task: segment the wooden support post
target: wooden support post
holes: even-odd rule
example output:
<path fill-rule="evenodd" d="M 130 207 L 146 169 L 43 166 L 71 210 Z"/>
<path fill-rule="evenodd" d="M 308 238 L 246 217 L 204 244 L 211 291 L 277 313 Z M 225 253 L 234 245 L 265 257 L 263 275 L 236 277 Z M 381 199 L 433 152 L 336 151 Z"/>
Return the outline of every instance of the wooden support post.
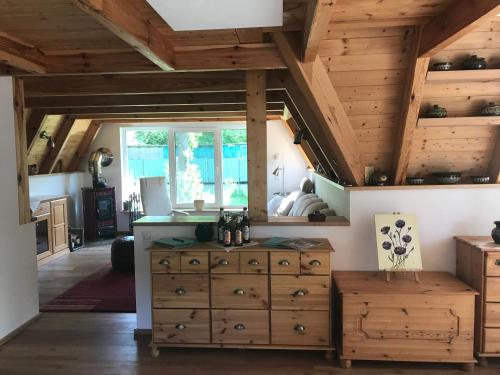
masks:
<path fill-rule="evenodd" d="M 496 146 L 493 152 L 492 158 L 489 166 L 489 170 L 490 182 L 500 184 L 500 130 L 497 130 L 497 135 Z"/>
<path fill-rule="evenodd" d="M 73 156 L 67 168 L 67 172 L 73 172 L 77 171 L 90 146 L 95 139 L 102 125 L 102 121 L 97 121 L 93 120 L 90 124 L 84 135 L 81 140 L 77 150 Z"/>
<path fill-rule="evenodd" d="M 265 71 L 248 71 L 246 74 L 246 82 L 247 90 L 246 94 L 247 110 L 247 131 L 248 153 L 248 188 L 249 214 L 251 219 L 259 221 L 263 220 L 267 222 L 267 140 L 266 117 L 266 75 Z"/>
<path fill-rule="evenodd" d="M 13 79 L 13 86 L 14 108 L 15 122 L 14 126 L 15 132 L 16 159 L 18 191 L 19 224 L 22 225 L 31 222 L 31 216 L 29 200 L 29 182 L 27 156 L 27 143 L 25 118 L 23 81 L 20 79 Z"/>
<path fill-rule="evenodd" d="M 59 129 L 54 139 L 55 147 L 51 149 L 41 164 L 40 169 L 40 174 L 50 174 L 54 169 L 59 159 L 61 152 L 66 144 L 67 140 L 75 119 L 73 116 L 67 116 L 63 118 L 63 119 Z"/>
<path fill-rule="evenodd" d="M 324 35 L 326 34 L 336 0 L 309 0 L 306 11 L 304 23 L 304 30 L 302 44 L 302 60 L 305 62 L 311 62 L 315 60 L 318 53 L 320 43 Z"/>

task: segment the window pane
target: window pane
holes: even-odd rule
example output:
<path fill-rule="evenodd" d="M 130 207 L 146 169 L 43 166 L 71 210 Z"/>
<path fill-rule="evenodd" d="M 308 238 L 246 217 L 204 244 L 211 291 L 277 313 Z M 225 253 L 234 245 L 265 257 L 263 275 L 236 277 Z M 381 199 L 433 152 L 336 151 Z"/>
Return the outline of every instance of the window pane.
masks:
<path fill-rule="evenodd" d="M 226 206 L 248 206 L 248 188 L 247 165 L 247 137 L 246 130 L 242 129 L 227 129 L 222 131 L 222 137 L 223 187 L 223 204 Z"/>
<path fill-rule="evenodd" d="M 165 176 L 168 184 L 169 180 L 168 139 L 168 131 L 164 129 L 156 130 L 126 130 L 127 163 L 128 169 L 124 175 L 125 180 L 122 184 L 124 198 L 128 199 L 129 194 L 134 192 L 140 194 L 140 184 L 139 179 L 145 177 L 158 177 Z"/>
<path fill-rule="evenodd" d="M 192 204 L 195 199 L 204 199 L 206 203 L 215 203 L 215 165 L 214 132 L 175 132 L 175 139 L 176 171 L 176 204 Z"/>

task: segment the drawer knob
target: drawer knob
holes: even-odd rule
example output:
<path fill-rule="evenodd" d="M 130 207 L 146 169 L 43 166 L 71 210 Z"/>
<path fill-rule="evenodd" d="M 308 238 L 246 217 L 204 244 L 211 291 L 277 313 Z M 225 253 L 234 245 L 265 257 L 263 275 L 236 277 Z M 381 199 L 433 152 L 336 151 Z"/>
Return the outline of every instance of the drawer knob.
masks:
<path fill-rule="evenodd" d="M 317 267 L 321 265 L 321 262 L 318 260 L 313 260 L 309 262 L 310 265 L 314 267 Z"/>
<path fill-rule="evenodd" d="M 301 324 L 298 324 L 294 327 L 295 331 L 296 331 L 300 333 L 304 333 L 306 331 L 306 327 L 305 326 Z"/>
<path fill-rule="evenodd" d="M 237 295 L 244 295 L 245 293 L 246 292 L 242 289 L 236 289 L 235 291 L 234 289 L 234 294 Z"/>
<path fill-rule="evenodd" d="M 176 295 L 181 296 L 186 294 L 186 290 L 182 288 L 178 288 L 174 291 Z"/>
<path fill-rule="evenodd" d="M 500 259 L 496 259 L 495 262 L 495 264 L 496 266 L 500 266 Z"/>
<path fill-rule="evenodd" d="M 258 260 L 256 259 L 252 259 L 247 263 L 250 265 L 256 266 L 260 264 Z"/>
<path fill-rule="evenodd" d="M 234 329 L 238 331 L 242 331 L 246 329 L 246 328 L 243 324 L 239 323 L 240 324 L 236 324 L 234 327 Z"/>
<path fill-rule="evenodd" d="M 186 326 L 182 324 L 178 324 L 174 327 L 178 330 L 183 330 L 187 327 Z"/>
<path fill-rule="evenodd" d="M 290 262 L 288 260 L 284 259 L 281 260 L 277 263 L 281 266 L 289 266 L 290 264 Z"/>
<path fill-rule="evenodd" d="M 202 263 L 197 259 L 191 259 L 189 262 L 190 265 L 199 265 Z"/>
<path fill-rule="evenodd" d="M 222 266 L 226 266 L 229 265 L 229 261 L 226 259 L 223 259 L 219 260 L 218 264 Z"/>
<path fill-rule="evenodd" d="M 296 291 L 292 294 L 297 297 L 302 297 L 304 296 L 309 292 L 305 289 L 300 289 Z"/>
<path fill-rule="evenodd" d="M 167 259 L 166 258 L 162 259 L 159 263 L 161 265 L 166 266 L 166 267 L 170 265 L 170 261 Z"/>

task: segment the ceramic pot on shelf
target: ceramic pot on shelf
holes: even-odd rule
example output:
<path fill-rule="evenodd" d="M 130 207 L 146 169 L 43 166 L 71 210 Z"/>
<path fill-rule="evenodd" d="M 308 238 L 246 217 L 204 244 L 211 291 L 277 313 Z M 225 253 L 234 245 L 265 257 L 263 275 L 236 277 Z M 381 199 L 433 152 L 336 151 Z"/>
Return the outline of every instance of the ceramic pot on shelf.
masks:
<path fill-rule="evenodd" d="M 477 55 L 473 55 L 462 62 L 462 69 L 467 70 L 479 70 L 486 69 L 487 66 L 485 58 L 478 57 Z"/>
<path fill-rule="evenodd" d="M 425 117 L 428 118 L 446 118 L 447 116 L 447 110 L 443 107 L 438 106 L 440 105 L 433 105 L 432 107 L 428 109 L 425 113 Z"/>
<path fill-rule="evenodd" d="M 496 221 L 494 222 L 496 226 L 492 231 L 491 235 L 493 239 L 493 240 L 496 244 L 500 244 L 500 221 Z"/>
<path fill-rule="evenodd" d="M 500 116 L 500 105 L 498 105 L 492 102 L 491 101 L 488 105 L 483 108 L 482 107 L 481 114 L 483 116 Z"/>

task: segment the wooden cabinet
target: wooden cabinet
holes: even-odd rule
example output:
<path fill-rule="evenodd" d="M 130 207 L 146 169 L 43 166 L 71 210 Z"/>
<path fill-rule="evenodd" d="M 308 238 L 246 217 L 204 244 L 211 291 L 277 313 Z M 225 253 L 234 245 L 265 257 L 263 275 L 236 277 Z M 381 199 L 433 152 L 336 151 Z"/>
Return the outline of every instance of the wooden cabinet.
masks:
<path fill-rule="evenodd" d="M 457 237 L 456 241 L 457 259 L 457 276 L 480 293 L 476 298 L 476 306 L 475 341 L 474 349 L 481 362 L 485 365 L 487 357 L 500 357 L 500 245 L 495 244 L 490 237 Z"/>
<path fill-rule="evenodd" d="M 327 240 L 322 240 L 322 244 L 311 251 L 273 250 L 257 246 L 226 251 L 212 245 L 201 245 L 185 250 L 169 250 L 155 247 L 151 248 L 153 331 L 152 354 L 159 355 L 158 346 L 204 346 L 250 348 L 296 348 L 323 350 L 330 354 L 333 349 L 331 335 L 331 318 L 330 255 L 333 250 Z"/>
<path fill-rule="evenodd" d="M 342 367 L 349 368 L 352 360 L 382 360 L 405 361 L 450 362 L 462 363 L 469 369 L 475 361 L 473 355 L 474 323 L 474 300 L 476 293 L 473 289 L 450 274 L 442 272 L 420 272 L 420 283 L 403 275 L 395 275 L 388 283 L 383 272 L 334 272 L 336 290 L 341 300 L 335 316 L 338 322 L 336 336 L 340 339 L 339 348 Z"/>
<path fill-rule="evenodd" d="M 65 198 L 50 202 L 51 218 L 52 233 L 53 251 L 55 253 L 68 248 L 68 228 L 67 205 L 67 199 Z"/>

